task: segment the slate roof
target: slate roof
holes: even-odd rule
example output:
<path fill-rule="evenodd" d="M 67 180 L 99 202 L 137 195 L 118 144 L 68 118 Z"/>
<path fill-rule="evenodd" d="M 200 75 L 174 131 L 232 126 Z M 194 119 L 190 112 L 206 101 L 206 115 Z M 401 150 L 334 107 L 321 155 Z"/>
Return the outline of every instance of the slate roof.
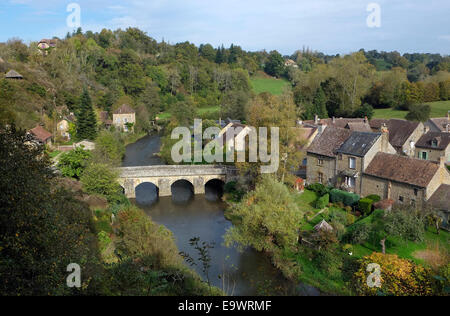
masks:
<path fill-rule="evenodd" d="M 418 122 L 413 122 L 405 120 L 397 119 L 388 119 L 390 120 L 382 119 L 375 119 L 370 122 L 371 128 L 378 131 L 381 127 L 383 123 L 386 124 L 389 131 L 389 141 L 393 147 L 402 147 L 410 136 L 416 129 L 420 123 Z"/>
<path fill-rule="evenodd" d="M 353 131 L 364 132 L 372 132 L 372 130 L 369 124 L 364 122 L 350 122 L 344 127 Z"/>
<path fill-rule="evenodd" d="M 450 210 L 450 185 L 442 184 L 435 192 L 430 198 L 428 201 L 429 205 L 436 209 L 441 210 Z"/>
<path fill-rule="evenodd" d="M 435 125 L 441 132 L 445 132 L 447 124 L 450 124 L 450 119 L 447 117 L 443 117 L 445 118 L 431 118 L 429 121 Z"/>
<path fill-rule="evenodd" d="M 445 150 L 448 146 L 450 143 L 450 133 L 432 132 L 428 132 L 422 136 L 416 144 L 415 146 L 419 148 L 435 149 L 440 150 Z M 433 147 L 432 144 L 433 140 L 437 140 L 437 147 Z"/>
<path fill-rule="evenodd" d="M 320 119 L 319 124 L 335 127 L 344 128 L 346 128 L 348 124 L 352 124 L 356 123 L 361 124 L 367 124 L 368 127 L 370 127 L 364 118 L 335 118 L 333 122 L 333 118 L 327 118 L 325 119 Z M 314 120 L 307 120 L 303 123 L 316 125 Z"/>
<path fill-rule="evenodd" d="M 347 129 L 332 127 L 327 127 L 321 135 L 315 138 L 315 139 L 309 147 L 307 152 L 321 155 L 331 157 L 336 157 L 336 152 L 341 146 L 350 136 L 352 132 Z"/>
<path fill-rule="evenodd" d="M 34 135 L 38 140 L 42 142 L 46 142 L 48 139 L 52 137 L 52 134 L 43 128 L 43 127 L 39 125 L 34 128 L 30 130 L 30 133 Z"/>
<path fill-rule="evenodd" d="M 422 160 L 398 155 L 379 152 L 366 169 L 364 173 L 365 174 L 385 179 L 417 186 L 423 188 L 427 187 L 429 183 L 438 170 L 440 165 L 430 161 Z"/>
<path fill-rule="evenodd" d="M 121 107 L 116 110 L 113 114 L 132 114 L 136 113 L 134 109 L 132 109 L 129 105 L 125 104 L 124 103 Z"/>
<path fill-rule="evenodd" d="M 350 136 L 342 145 L 337 151 L 337 153 L 347 154 L 356 156 L 360 157 L 364 157 L 366 154 L 379 138 L 381 135 L 381 133 L 361 132 L 353 132 Z"/>

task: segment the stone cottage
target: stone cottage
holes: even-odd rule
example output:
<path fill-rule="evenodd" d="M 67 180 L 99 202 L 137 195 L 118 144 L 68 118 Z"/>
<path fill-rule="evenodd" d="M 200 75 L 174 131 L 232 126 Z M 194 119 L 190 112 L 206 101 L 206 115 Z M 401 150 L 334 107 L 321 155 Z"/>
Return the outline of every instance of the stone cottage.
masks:
<path fill-rule="evenodd" d="M 52 141 L 53 135 L 42 127 L 41 125 L 37 125 L 37 126 L 29 131 L 30 134 L 39 142 L 46 145 L 51 145 L 52 143 Z"/>
<path fill-rule="evenodd" d="M 433 161 L 435 162 L 439 162 L 441 157 L 445 157 L 447 162 L 450 163 L 450 133 L 444 132 L 428 132 L 422 136 L 419 140 L 416 145 L 416 157 L 420 159 Z"/>
<path fill-rule="evenodd" d="M 116 128 L 125 132 L 129 132 L 129 124 L 133 125 L 136 123 L 136 114 L 135 110 L 130 107 L 129 105 L 123 104 L 121 107 L 116 110 L 113 114 L 113 123 Z M 134 130 L 134 126 L 131 129 L 132 132 Z"/>

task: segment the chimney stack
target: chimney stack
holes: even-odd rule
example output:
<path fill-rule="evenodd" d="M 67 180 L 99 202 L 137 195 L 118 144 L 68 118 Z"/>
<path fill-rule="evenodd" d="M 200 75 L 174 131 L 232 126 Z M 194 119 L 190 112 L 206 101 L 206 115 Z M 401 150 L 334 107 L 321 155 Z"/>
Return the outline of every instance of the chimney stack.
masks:
<path fill-rule="evenodd" d="M 450 124 L 446 124 L 446 132 L 449 133 L 450 131 Z"/>
<path fill-rule="evenodd" d="M 424 134 L 426 134 L 430 131 L 430 127 L 429 126 L 425 124 L 424 127 Z"/>
<path fill-rule="evenodd" d="M 319 122 L 319 118 L 317 114 L 316 114 L 314 118 L 314 123 L 317 125 Z"/>
<path fill-rule="evenodd" d="M 447 159 L 445 156 L 441 156 L 439 159 L 440 165 L 441 168 L 446 169 L 446 165 Z"/>
<path fill-rule="evenodd" d="M 368 118 L 366 115 L 364 118 L 364 123 L 367 123 L 368 122 Z"/>
<path fill-rule="evenodd" d="M 383 152 L 388 153 L 389 143 L 389 131 L 387 126 L 386 123 L 383 123 L 381 127 L 381 131 L 382 135 L 381 150 Z"/>
<path fill-rule="evenodd" d="M 333 124 L 335 124 L 336 120 L 336 119 L 333 115 L 332 120 Z"/>

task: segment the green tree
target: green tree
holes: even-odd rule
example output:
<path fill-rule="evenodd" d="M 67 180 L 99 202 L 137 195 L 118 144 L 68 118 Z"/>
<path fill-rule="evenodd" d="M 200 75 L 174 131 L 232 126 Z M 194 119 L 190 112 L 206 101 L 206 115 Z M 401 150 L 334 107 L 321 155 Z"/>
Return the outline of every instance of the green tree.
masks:
<path fill-rule="evenodd" d="M 89 160 L 91 157 L 91 152 L 87 151 L 80 147 L 78 147 L 69 152 L 61 154 L 58 164 L 59 169 L 64 176 L 77 179 L 81 179 L 80 178 L 88 164 Z"/>
<path fill-rule="evenodd" d="M 86 169 L 80 179 L 81 182 L 85 191 L 90 194 L 99 195 L 104 197 L 110 201 L 115 201 L 120 200 L 121 188 L 117 181 L 118 174 L 111 166 L 106 164 L 100 163 L 91 163 Z"/>
<path fill-rule="evenodd" d="M 79 110 L 77 113 L 77 137 L 81 140 L 85 139 L 94 140 L 96 136 L 97 130 L 97 125 L 96 116 L 94 112 L 91 99 L 88 91 L 85 88 L 80 98 L 80 103 Z"/>
<path fill-rule="evenodd" d="M 247 194 L 241 202 L 231 205 L 231 213 L 233 217 L 239 218 L 239 224 L 229 228 L 225 236 L 226 245 L 230 247 L 233 243 L 237 243 L 242 249 L 248 246 L 254 247 L 257 251 L 264 251 L 271 252 L 295 245 L 298 237 L 298 231 L 302 214 L 287 187 L 270 176 L 265 175 L 257 185 L 255 190 Z"/>
<path fill-rule="evenodd" d="M 249 98 L 248 94 L 243 91 L 239 91 L 229 90 L 224 96 L 222 100 L 221 116 L 226 119 L 227 117 L 238 120 L 244 120 L 246 116 L 247 107 L 248 109 Z"/>
<path fill-rule="evenodd" d="M 266 73 L 272 76 L 279 77 L 283 76 L 285 72 L 284 60 L 282 56 L 277 51 L 274 51 L 270 52 L 269 57 L 264 69 Z"/>
<path fill-rule="evenodd" d="M 406 119 L 410 121 L 414 121 L 425 122 L 430 118 L 431 112 L 431 107 L 428 105 L 424 104 L 422 105 L 412 105 L 411 104 L 409 113 L 406 115 Z"/>
<path fill-rule="evenodd" d="M 353 115 L 355 117 L 362 118 L 366 117 L 370 120 L 371 120 L 375 113 L 373 108 L 370 104 L 366 103 L 365 103 L 355 111 Z"/>
<path fill-rule="evenodd" d="M 113 166 L 119 166 L 125 154 L 125 146 L 123 142 L 120 138 L 120 133 L 104 130 L 101 131 L 96 140 L 96 146 L 93 152 L 93 158 L 95 162 L 104 163 L 109 164 Z"/>
<path fill-rule="evenodd" d="M 317 90 L 313 100 L 314 109 L 315 114 L 317 114 L 320 118 L 324 118 L 328 117 L 328 115 L 326 105 L 326 97 L 324 92 L 322 88 L 320 86 Z"/>

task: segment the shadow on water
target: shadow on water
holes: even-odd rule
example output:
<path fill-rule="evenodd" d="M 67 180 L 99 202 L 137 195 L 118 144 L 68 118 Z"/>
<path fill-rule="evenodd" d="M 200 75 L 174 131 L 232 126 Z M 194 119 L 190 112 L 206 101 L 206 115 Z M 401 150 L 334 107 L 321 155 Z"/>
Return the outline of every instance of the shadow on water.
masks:
<path fill-rule="evenodd" d="M 224 245 L 224 236 L 226 232 L 232 225 L 224 216 L 225 206 L 221 199 L 223 192 L 223 183 L 219 181 L 211 181 L 205 184 L 205 195 L 194 195 L 194 190 L 192 184 L 186 181 L 177 181 L 172 187 L 172 197 L 158 197 L 158 189 L 156 185 L 149 183 L 144 183 L 136 188 L 136 200 L 132 201 L 147 213 L 156 222 L 163 225 L 173 232 L 179 249 L 197 260 L 198 254 L 189 244 L 189 240 L 194 237 L 199 237 L 202 242 L 214 243 L 215 247 L 209 251 L 212 259 L 209 273 L 212 284 L 222 289 L 229 295 L 320 295 L 318 291 L 307 286 L 298 286 L 284 279 L 279 271 L 273 267 L 268 257 L 251 249 L 240 252 L 234 247 L 229 248 Z M 160 142 L 158 136 L 147 136 L 136 143 L 128 146 L 124 166 L 138 166 L 159 164 L 152 153 L 159 151 Z M 194 269 L 205 279 L 199 263 Z"/>

